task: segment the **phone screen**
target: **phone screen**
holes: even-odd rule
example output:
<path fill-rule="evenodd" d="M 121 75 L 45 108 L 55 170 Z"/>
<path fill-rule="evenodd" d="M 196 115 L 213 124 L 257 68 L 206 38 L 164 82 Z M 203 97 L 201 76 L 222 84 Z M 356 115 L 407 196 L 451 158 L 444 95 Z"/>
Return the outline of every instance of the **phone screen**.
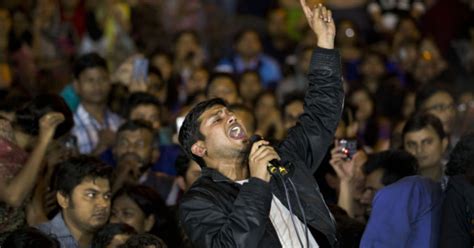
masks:
<path fill-rule="evenodd" d="M 149 63 L 148 59 L 144 58 L 138 58 L 134 60 L 133 75 L 133 79 L 136 80 L 142 80 L 146 81 L 148 72 L 148 67 Z"/>

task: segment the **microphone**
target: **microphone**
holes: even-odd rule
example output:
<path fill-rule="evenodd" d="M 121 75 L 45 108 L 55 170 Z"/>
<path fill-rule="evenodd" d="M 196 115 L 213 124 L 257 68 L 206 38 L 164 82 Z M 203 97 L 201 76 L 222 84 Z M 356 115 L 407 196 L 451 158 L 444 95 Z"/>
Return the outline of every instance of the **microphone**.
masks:
<path fill-rule="evenodd" d="M 278 160 L 274 159 L 270 160 L 267 165 L 267 171 L 268 169 L 269 173 L 273 175 L 278 174 L 284 175 L 288 174 L 288 171 L 286 167 L 282 166 Z M 250 149 L 253 144 L 254 143 L 264 139 L 259 135 L 252 135 L 249 139 L 250 147 Z"/>

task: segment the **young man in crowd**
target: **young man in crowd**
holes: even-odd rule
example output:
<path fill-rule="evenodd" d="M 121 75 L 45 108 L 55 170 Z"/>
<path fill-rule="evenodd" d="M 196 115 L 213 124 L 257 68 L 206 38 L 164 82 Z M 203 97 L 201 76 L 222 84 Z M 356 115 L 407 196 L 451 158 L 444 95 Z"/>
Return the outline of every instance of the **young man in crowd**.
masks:
<path fill-rule="evenodd" d="M 77 138 L 79 151 L 83 154 L 91 154 L 98 155 L 108 148 L 113 143 L 114 133 L 118 128 L 121 123 L 121 118 L 117 115 L 109 110 L 107 106 L 107 101 L 110 88 L 109 74 L 105 60 L 95 53 L 91 53 L 80 56 L 74 65 L 74 75 L 75 79 L 73 85 L 75 90 L 80 98 L 80 103 L 74 114 L 74 121 L 75 125 L 72 132 Z"/>
<path fill-rule="evenodd" d="M 179 188 L 174 177 L 151 171 L 152 162 L 157 160 L 160 155 L 156 142 L 153 137 L 153 130 L 149 123 L 142 121 L 136 120 L 134 121 L 128 121 L 121 126 L 117 132 L 116 141 L 113 150 L 114 157 L 117 164 L 116 171 L 116 179 L 113 187 L 114 191 L 118 190 L 126 183 L 136 184 L 137 183 L 149 186 L 158 192 L 163 199 L 169 205 L 176 205 Z"/>
<path fill-rule="evenodd" d="M 360 246 L 367 247 L 438 247 L 442 194 L 440 185 L 425 177 L 415 176 L 418 168 L 417 160 L 407 152 L 394 150 L 370 155 L 364 169 L 366 180 L 364 192 L 360 202 L 366 205 L 369 218 Z"/>
<path fill-rule="evenodd" d="M 301 115 L 299 123 L 290 131 L 288 136 L 276 150 L 270 146 L 268 141 L 261 140 L 249 145 L 249 138 L 243 123 L 235 115 L 226 108 L 226 103 L 221 99 L 212 99 L 200 103 L 188 113 L 179 133 L 179 140 L 188 156 L 194 159 L 202 168 L 202 174 L 184 196 L 180 206 L 181 220 L 188 235 L 196 247 L 226 246 L 233 247 L 318 247 L 337 247 L 335 224 L 325 204 L 313 175 L 331 142 L 341 114 L 344 96 L 342 87 L 340 63 L 338 54 L 334 49 L 335 26 L 330 11 L 321 6 L 311 9 L 304 0 L 300 0 L 312 31 L 317 35 L 319 48 L 315 50 L 309 75 L 310 85 L 307 92 L 305 104 L 305 112 Z M 285 200 L 282 182 L 278 179 L 295 182 L 295 187 L 303 206 L 312 205 L 302 210 L 296 208 L 290 209 Z M 286 179 L 271 175 L 266 166 L 274 159 L 280 160 L 280 164 L 286 165 L 290 162 L 294 165 Z"/>
<path fill-rule="evenodd" d="M 448 145 L 448 139 L 443 129 L 443 125 L 439 119 L 433 115 L 427 113 L 423 114 L 418 114 L 411 117 L 406 123 L 403 129 L 402 134 L 403 146 L 405 150 L 414 156 L 418 160 L 419 168 L 419 174 L 438 182 L 441 181 L 443 174 L 443 158 Z"/>
<path fill-rule="evenodd" d="M 112 169 L 99 160 L 93 157 L 83 155 L 69 159 L 59 164 L 55 176 L 55 188 L 57 201 L 62 210 L 51 221 L 38 225 L 38 228 L 46 234 L 53 235 L 58 239 L 62 247 L 81 248 L 90 247 L 93 236 L 96 231 L 106 224 L 109 218 L 111 203 L 111 185 L 110 180 Z"/>

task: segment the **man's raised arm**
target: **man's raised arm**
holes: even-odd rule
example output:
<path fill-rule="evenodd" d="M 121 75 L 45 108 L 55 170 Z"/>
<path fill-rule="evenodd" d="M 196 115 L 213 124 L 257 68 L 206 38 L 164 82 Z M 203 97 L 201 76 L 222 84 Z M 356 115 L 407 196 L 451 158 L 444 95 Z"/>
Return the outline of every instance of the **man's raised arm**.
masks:
<path fill-rule="evenodd" d="M 300 116 L 298 125 L 289 131 L 288 136 L 282 144 L 279 151 L 289 155 L 291 159 L 296 159 L 304 161 L 306 166 L 313 172 L 317 169 L 327 150 L 333 139 L 334 132 L 337 127 L 341 115 L 343 104 L 344 94 L 342 86 L 340 57 L 338 53 L 334 48 L 334 41 L 336 29 L 331 12 L 321 5 L 311 8 L 307 5 L 305 0 L 300 0 L 301 4 L 309 25 L 317 37 L 317 47 L 313 54 L 308 75 L 309 83 L 304 102 L 304 113 Z"/>

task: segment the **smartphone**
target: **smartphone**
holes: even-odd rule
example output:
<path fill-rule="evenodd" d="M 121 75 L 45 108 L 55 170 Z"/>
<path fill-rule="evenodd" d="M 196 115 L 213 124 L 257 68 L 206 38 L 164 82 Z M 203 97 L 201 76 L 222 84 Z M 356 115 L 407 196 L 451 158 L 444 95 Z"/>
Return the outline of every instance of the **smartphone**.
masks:
<path fill-rule="evenodd" d="M 181 127 L 184 121 L 185 117 L 186 116 L 181 116 L 176 118 L 176 123 L 177 133 L 179 133 Z"/>
<path fill-rule="evenodd" d="M 148 73 L 148 69 L 149 63 L 148 59 L 144 58 L 137 58 L 134 60 L 133 69 L 133 79 L 137 81 L 146 81 Z"/>
<path fill-rule="evenodd" d="M 342 139 L 339 141 L 339 145 L 341 148 L 341 152 L 345 154 L 346 156 L 346 160 L 351 160 L 357 151 L 357 142 L 356 140 L 348 139 Z"/>

